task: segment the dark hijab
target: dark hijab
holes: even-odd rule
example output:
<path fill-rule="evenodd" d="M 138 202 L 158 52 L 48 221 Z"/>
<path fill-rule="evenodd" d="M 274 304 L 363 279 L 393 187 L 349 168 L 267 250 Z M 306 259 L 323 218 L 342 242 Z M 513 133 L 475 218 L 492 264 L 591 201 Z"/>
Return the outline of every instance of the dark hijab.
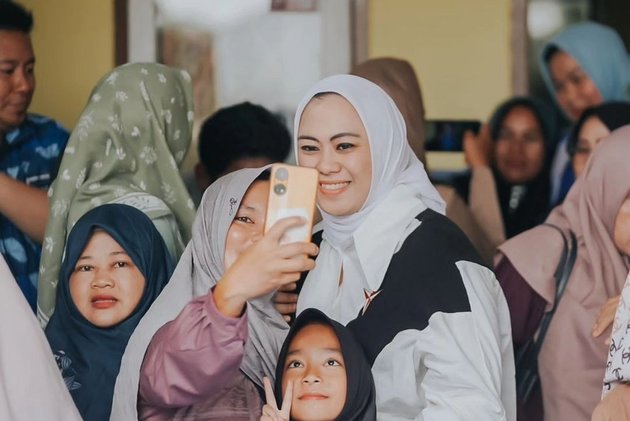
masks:
<path fill-rule="evenodd" d="M 593 116 L 598 117 L 601 121 L 611 132 L 623 126 L 630 124 L 630 102 L 616 101 L 604 103 L 600 105 L 588 108 L 582 114 L 572 129 L 568 139 L 567 148 L 569 155 L 573 157 L 575 155 L 580 132 L 586 120 Z"/>
<path fill-rule="evenodd" d="M 173 262 L 159 233 L 149 218 L 142 212 L 128 205 L 116 204 L 107 204 L 91 210 L 81 217 L 72 229 L 66 243 L 65 255 L 60 272 L 55 311 L 45 332 L 67 386 L 82 417 L 88 421 L 109 420 L 115 381 L 119 371 L 121 359 L 130 336 L 141 319 L 167 283 L 173 269 Z M 145 278 L 145 288 L 139 304 L 129 317 L 111 328 L 100 328 L 93 325 L 81 315 L 70 296 L 69 279 L 77 262 L 95 229 L 103 230 L 113 238 L 126 252 Z"/>
<path fill-rule="evenodd" d="M 338 338 L 345 364 L 347 380 L 347 388 L 346 401 L 337 421 L 376 421 L 375 388 L 370 366 L 361 347 L 348 328 L 329 318 L 319 310 L 311 308 L 303 311 L 296 319 L 292 325 L 287 337 L 284 342 L 279 356 L 276 371 L 275 394 L 279 408 L 282 403 L 282 381 L 289 347 L 293 339 L 301 329 L 315 323 L 323 324 L 331 327 Z"/>
<path fill-rule="evenodd" d="M 525 97 L 518 97 L 507 101 L 498 107 L 489 122 L 491 139 L 495 143 L 498 139 L 501 128 L 508 114 L 517 107 L 523 107 L 531 111 L 539 123 L 545 145 L 545 161 L 539 174 L 530 181 L 522 185 L 514 185 L 505 180 L 493 164 L 493 171 L 507 238 L 510 238 L 543 222 L 550 211 L 549 199 L 550 195 L 550 163 L 553 156 L 554 127 L 551 118 L 551 110 L 547 110 L 544 104 L 533 98 Z"/>
<path fill-rule="evenodd" d="M 510 238 L 543 222 L 550 210 L 549 198 L 550 194 L 550 166 L 554 151 L 553 144 L 555 137 L 555 121 L 551 119 L 551 110 L 538 100 L 530 97 L 515 97 L 501 104 L 494 112 L 489 122 L 490 136 L 493 143 L 497 142 L 504 121 L 513 110 L 518 107 L 526 108 L 533 113 L 540 127 L 545 145 L 545 152 L 544 163 L 538 175 L 528 182 L 522 185 L 514 185 L 505 180 L 498 171 L 494 162 L 492 166 L 506 237 Z M 469 173 L 455 179 L 454 186 L 458 193 L 468 201 L 470 179 L 471 175 Z"/>

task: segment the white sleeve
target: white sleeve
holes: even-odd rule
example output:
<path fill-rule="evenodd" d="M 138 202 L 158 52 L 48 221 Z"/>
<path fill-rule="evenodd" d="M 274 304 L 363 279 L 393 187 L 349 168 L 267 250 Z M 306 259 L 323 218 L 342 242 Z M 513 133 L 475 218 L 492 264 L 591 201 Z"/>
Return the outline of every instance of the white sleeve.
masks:
<path fill-rule="evenodd" d="M 509 315 L 503 294 L 491 271 L 482 266 L 461 261 L 458 266 L 463 279 L 471 306 L 471 312 L 447 313 L 437 312 L 430 317 L 428 326 L 421 331 L 413 329 L 399 332 L 391 343 L 384 348 L 373 364 L 376 388 L 378 419 L 386 421 L 401 420 L 417 420 L 430 421 L 457 420 L 512 421 L 516 420 L 516 404 L 514 378 L 514 367 Z"/>

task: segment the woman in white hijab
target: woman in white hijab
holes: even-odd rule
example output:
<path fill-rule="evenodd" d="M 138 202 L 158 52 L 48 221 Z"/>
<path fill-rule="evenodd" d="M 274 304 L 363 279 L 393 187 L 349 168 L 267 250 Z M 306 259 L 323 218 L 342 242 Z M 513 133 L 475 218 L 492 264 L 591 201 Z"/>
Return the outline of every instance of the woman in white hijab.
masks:
<path fill-rule="evenodd" d="M 24 420 L 77 421 L 81 419 L 57 366 L 46 338 L 3 258 L 0 255 L 0 419 L 19 421 Z"/>
<path fill-rule="evenodd" d="M 425 170 L 408 145 L 403 117 L 390 97 L 375 84 L 357 76 L 337 75 L 321 80 L 307 93 L 297 109 L 295 120 L 295 148 L 299 165 L 316 168 L 319 174 L 318 206 L 323 218 L 320 252 L 314 269 L 307 275 L 298 300 L 298 313 L 307 308 L 317 308 L 350 328 L 366 351 L 375 378 L 378 419 L 422 420 L 515 420 L 514 365 L 508 309 L 502 292 L 491 270 L 485 267 L 464 234 L 444 215 L 444 203 L 429 181 Z"/>

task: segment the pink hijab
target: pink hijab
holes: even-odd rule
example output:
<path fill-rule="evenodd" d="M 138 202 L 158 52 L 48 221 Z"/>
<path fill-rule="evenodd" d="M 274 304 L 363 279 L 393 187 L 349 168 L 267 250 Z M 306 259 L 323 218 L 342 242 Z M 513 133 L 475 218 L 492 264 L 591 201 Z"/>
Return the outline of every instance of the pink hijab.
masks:
<path fill-rule="evenodd" d="M 566 288 L 553 318 L 539 357 L 539 369 L 543 390 L 545 419 L 557 421 L 572 420 L 588 420 L 600 397 L 602 374 L 606 365 L 607 349 L 604 335 L 596 339 L 591 337 L 591 330 L 601 306 L 610 298 L 619 295 L 630 267 L 630 259 L 618 251 L 613 239 L 615 221 L 621 205 L 630 192 L 630 167 L 627 163 L 630 156 L 630 126 L 616 131 L 598 146 L 582 175 L 571 189 L 564 203 L 553 210 L 546 222 L 574 231 L 578 240 L 578 255 Z M 561 238 L 552 227 L 539 226 L 514 237 L 499 248 L 529 285 L 548 302 L 549 307 L 553 304 L 555 293 L 555 281 L 553 276 L 562 248 Z"/>

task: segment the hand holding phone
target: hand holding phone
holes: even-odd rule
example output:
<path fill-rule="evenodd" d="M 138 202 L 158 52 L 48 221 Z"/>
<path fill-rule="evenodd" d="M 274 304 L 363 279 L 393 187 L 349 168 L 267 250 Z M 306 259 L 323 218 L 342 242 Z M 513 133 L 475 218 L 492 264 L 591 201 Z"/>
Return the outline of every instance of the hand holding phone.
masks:
<path fill-rule="evenodd" d="M 271 167 L 270 188 L 264 232 L 268 232 L 278 220 L 289 217 L 298 216 L 305 220 L 305 225 L 288 229 L 280 241 L 281 244 L 296 242 L 309 242 L 311 237 L 318 180 L 318 174 L 315 169 L 282 164 L 275 164 Z"/>

